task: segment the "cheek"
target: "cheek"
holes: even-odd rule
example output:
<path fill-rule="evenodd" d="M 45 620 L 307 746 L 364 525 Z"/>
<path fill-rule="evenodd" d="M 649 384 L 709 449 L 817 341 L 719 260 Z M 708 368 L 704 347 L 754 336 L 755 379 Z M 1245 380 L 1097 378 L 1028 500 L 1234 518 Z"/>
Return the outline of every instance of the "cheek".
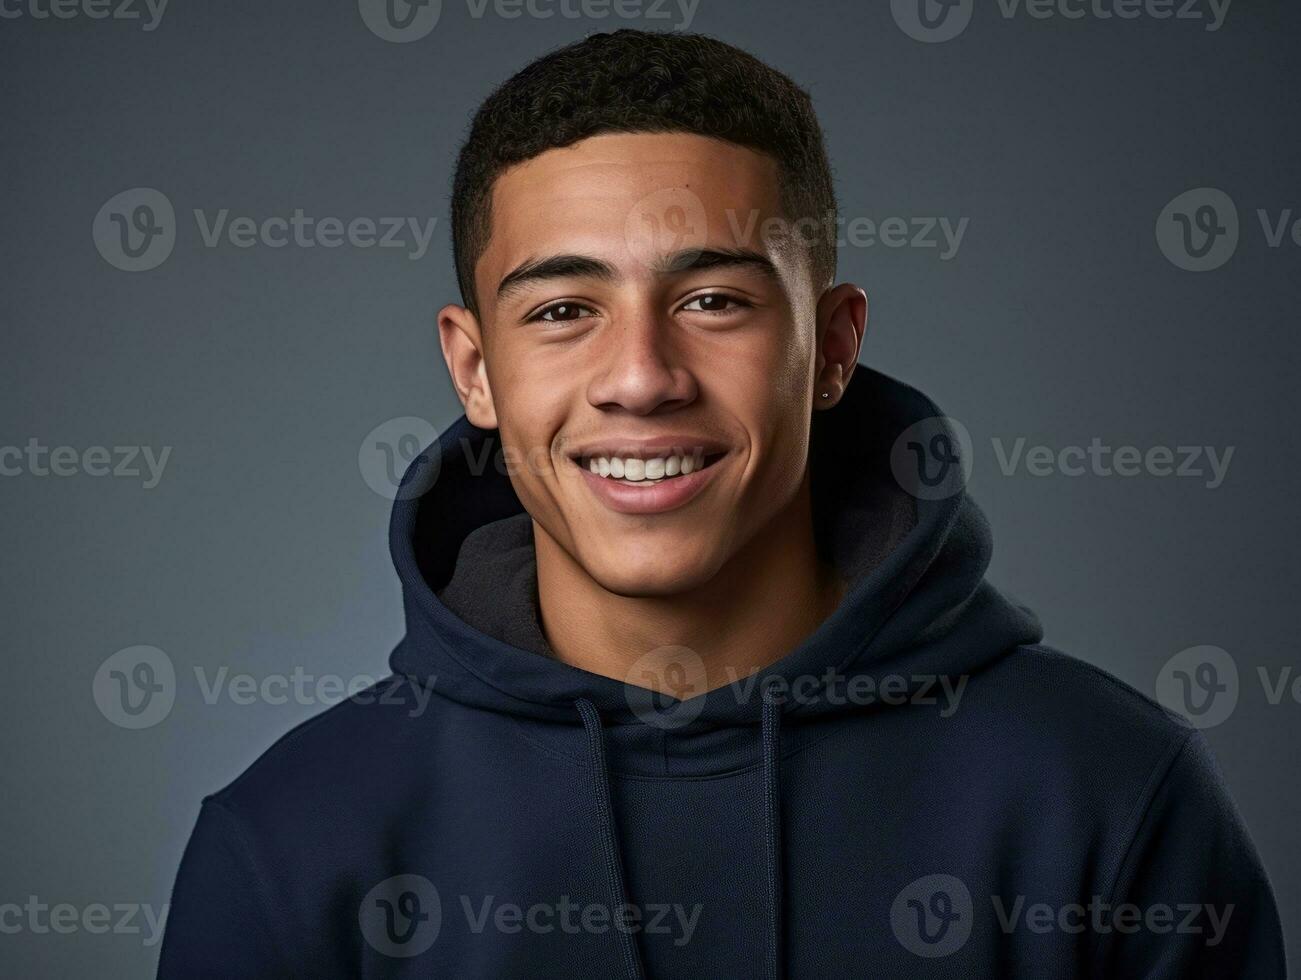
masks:
<path fill-rule="evenodd" d="M 747 344 L 726 360 L 726 369 L 715 373 L 715 380 L 731 393 L 729 400 L 737 407 L 739 417 L 756 438 L 771 437 L 781 430 L 804 425 L 807 420 L 813 368 L 813 359 L 808 340 L 788 322 L 780 322 L 769 326 L 756 336 L 754 343 Z"/>
<path fill-rule="evenodd" d="M 544 378 L 514 373 L 510 376 L 493 380 L 493 394 L 499 429 L 513 483 L 523 498 L 535 498 L 536 494 L 528 490 L 551 478 L 554 464 L 551 456 L 556 436 L 566 417 L 565 393 Z"/>
<path fill-rule="evenodd" d="M 812 357 L 807 344 L 800 336 L 788 334 L 771 344 L 742 371 L 735 375 L 733 391 L 740 421 L 749 430 L 755 461 L 754 481 L 763 496 L 775 501 L 797 486 L 802 477 L 807 458 L 811 405 Z"/>

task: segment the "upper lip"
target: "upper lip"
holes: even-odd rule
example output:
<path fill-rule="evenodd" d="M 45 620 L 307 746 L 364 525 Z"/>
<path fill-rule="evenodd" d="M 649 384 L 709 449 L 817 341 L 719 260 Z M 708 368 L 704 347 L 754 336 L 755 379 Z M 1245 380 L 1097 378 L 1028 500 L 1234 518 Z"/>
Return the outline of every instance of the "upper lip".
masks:
<path fill-rule="evenodd" d="M 568 453 L 573 459 L 587 459 L 595 457 L 651 459 L 673 455 L 706 456 L 726 452 L 729 446 L 710 438 L 677 434 L 650 438 L 622 437 L 611 437 L 587 444 Z"/>

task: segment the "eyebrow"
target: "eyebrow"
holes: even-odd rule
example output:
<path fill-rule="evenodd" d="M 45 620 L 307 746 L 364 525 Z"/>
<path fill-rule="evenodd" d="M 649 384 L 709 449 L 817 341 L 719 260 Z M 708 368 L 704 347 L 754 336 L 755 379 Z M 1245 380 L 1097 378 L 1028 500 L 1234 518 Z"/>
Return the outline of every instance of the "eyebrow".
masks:
<path fill-rule="evenodd" d="M 561 254 L 547 257 L 526 260 L 505 276 L 498 285 L 496 293 L 499 300 L 528 284 L 559 278 L 589 278 L 616 283 L 621 277 L 613 266 L 601 259 L 577 254 Z M 778 281 L 779 277 L 776 267 L 765 255 L 748 249 L 705 248 L 679 250 L 660 259 L 651 269 L 654 274 L 661 275 L 728 267 L 747 267 L 765 277 Z"/>
<path fill-rule="evenodd" d="M 655 266 L 653 271 L 659 275 L 688 271 L 693 271 L 727 267 L 747 267 L 763 276 L 777 280 L 779 276 L 776 267 L 764 254 L 747 249 L 706 248 L 702 249 L 686 249 L 669 255 Z"/>
<path fill-rule="evenodd" d="M 527 260 L 506 275 L 499 284 L 496 291 L 498 300 L 530 283 L 559 278 L 593 278 L 608 282 L 616 281 L 618 277 L 616 270 L 609 263 L 587 256 L 572 254 L 564 254 Z"/>

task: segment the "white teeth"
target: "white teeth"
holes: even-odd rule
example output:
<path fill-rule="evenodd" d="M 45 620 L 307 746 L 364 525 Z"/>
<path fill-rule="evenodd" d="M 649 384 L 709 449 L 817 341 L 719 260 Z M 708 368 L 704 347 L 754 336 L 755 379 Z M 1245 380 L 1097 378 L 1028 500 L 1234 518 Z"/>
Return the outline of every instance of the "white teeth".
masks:
<path fill-rule="evenodd" d="M 589 471 L 600 476 L 650 485 L 665 478 L 689 474 L 703 465 L 696 456 L 676 454 L 648 459 L 633 457 L 590 457 L 588 465 Z"/>

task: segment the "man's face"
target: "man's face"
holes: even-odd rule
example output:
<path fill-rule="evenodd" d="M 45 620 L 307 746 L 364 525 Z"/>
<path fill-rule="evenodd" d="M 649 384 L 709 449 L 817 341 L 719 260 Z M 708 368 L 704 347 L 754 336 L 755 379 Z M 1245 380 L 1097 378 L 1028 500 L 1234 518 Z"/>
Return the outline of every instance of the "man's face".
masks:
<path fill-rule="evenodd" d="M 474 424 L 499 427 L 514 489 L 540 528 L 605 589 L 630 596 L 671 595 L 705 583 L 794 499 L 805 472 L 815 366 L 815 296 L 806 252 L 770 232 L 782 220 L 776 161 L 740 146 L 687 134 L 611 134 L 545 153 L 505 172 L 493 186 L 491 241 L 475 269 L 487 396 L 469 417 Z"/>

